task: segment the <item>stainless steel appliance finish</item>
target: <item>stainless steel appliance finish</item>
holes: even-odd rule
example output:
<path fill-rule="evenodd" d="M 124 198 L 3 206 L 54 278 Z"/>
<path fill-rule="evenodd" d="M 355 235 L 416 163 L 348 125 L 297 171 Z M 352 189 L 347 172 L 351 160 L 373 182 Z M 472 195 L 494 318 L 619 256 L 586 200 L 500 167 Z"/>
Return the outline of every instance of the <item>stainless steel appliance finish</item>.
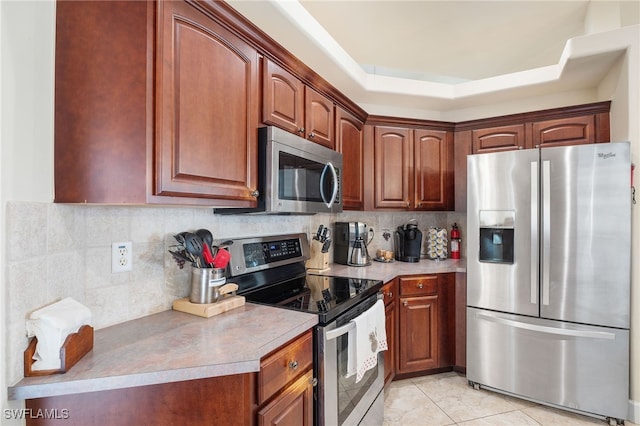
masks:
<path fill-rule="evenodd" d="M 383 357 L 380 353 L 376 368 L 369 370 L 359 382 L 355 384 L 355 375 L 345 379 L 348 352 L 353 350 L 348 340 L 348 330 L 351 325 L 350 321 L 369 309 L 381 296 L 382 281 L 378 280 L 307 274 L 304 263 L 309 249 L 306 234 L 290 234 L 262 237 L 236 239 L 229 248 L 232 255 L 229 274 L 238 286 L 238 294 L 245 296 L 247 301 L 318 314 L 318 324 L 314 329 L 314 374 L 318 381 L 315 391 L 315 413 L 316 425 L 351 425 L 362 424 L 363 418 L 369 419 L 367 424 L 382 424 L 383 412 L 380 408 L 381 395 L 383 391 L 384 373 Z"/>
<path fill-rule="evenodd" d="M 259 172 L 258 205 L 255 209 L 222 208 L 214 209 L 215 213 L 224 214 L 252 213 L 257 214 L 298 214 L 337 213 L 342 211 L 342 200 L 341 193 L 343 160 L 342 154 L 278 128 L 270 126 L 259 129 L 258 174 Z"/>
<path fill-rule="evenodd" d="M 334 254 L 334 262 L 351 266 L 367 266 L 371 265 L 371 258 L 368 252 L 368 245 L 373 238 L 372 229 L 368 228 L 367 224 L 362 222 L 336 222 L 334 237 L 335 241 Z"/>
<path fill-rule="evenodd" d="M 624 419 L 627 413 L 628 379 L 630 264 L 630 163 L 628 142 L 526 150 L 468 156 L 467 360 L 467 376 L 470 381 L 491 388 L 593 415 Z"/>
<path fill-rule="evenodd" d="M 323 384 L 318 395 L 319 415 L 318 423 L 322 425 L 381 425 L 384 417 L 384 407 L 380 410 L 379 406 L 374 403 L 383 395 L 384 379 L 384 362 L 382 353 L 378 354 L 377 366 L 366 372 L 360 382 L 356 383 L 355 376 L 345 378 L 350 348 L 348 334 L 351 320 L 361 314 L 373 305 L 380 295 L 373 295 L 357 307 L 323 327 L 319 327 L 317 337 L 320 350 L 318 357 L 320 363 L 323 367 L 318 378 Z M 369 419 L 365 424 L 365 416 Z"/>

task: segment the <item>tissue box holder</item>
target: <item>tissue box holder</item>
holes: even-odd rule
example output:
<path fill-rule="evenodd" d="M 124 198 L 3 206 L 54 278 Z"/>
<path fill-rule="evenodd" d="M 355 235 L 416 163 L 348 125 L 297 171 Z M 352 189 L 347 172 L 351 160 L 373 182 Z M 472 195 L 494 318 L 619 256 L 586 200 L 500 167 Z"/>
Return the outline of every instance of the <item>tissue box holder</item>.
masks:
<path fill-rule="evenodd" d="M 32 339 L 24 353 L 24 377 L 40 376 L 64 373 L 74 366 L 77 362 L 93 348 L 94 335 L 94 331 L 92 327 L 88 325 L 83 325 L 77 332 L 68 335 L 64 343 L 60 349 L 61 368 L 53 370 L 36 370 L 32 371 L 31 368 L 34 362 L 33 357 L 36 350 L 37 340 L 36 336 Z"/>

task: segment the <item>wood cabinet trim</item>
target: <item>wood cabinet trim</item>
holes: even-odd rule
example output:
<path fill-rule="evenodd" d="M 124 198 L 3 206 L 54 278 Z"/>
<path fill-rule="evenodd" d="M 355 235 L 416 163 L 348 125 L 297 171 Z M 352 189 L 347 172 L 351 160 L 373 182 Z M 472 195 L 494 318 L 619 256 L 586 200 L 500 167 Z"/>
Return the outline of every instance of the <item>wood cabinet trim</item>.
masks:
<path fill-rule="evenodd" d="M 522 124 L 528 122 L 532 122 L 553 119 L 567 118 L 579 116 L 606 113 L 610 112 L 611 101 L 603 101 L 594 103 L 570 106 L 508 115 L 460 122 L 455 124 L 455 130 L 458 131 L 480 129 L 488 127 L 496 127 L 505 125 Z"/>

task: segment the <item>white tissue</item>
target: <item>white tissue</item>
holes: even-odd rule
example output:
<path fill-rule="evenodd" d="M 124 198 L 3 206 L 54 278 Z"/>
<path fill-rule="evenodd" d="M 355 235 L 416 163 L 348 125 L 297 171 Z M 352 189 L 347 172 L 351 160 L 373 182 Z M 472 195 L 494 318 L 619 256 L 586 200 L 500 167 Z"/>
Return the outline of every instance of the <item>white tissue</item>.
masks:
<path fill-rule="evenodd" d="M 61 369 L 60 349 L 69 334 L 77 332 L 82 325 L 91 324 L 91 313 L 88 308 L 71 298 L 66 298 L 62 300 L 35 311 L 30 316 L 26 323 L 26 328 L 28 337 L 36 336 L 37 340 L 36 350 L 33 359 L 32 370 Z"/>

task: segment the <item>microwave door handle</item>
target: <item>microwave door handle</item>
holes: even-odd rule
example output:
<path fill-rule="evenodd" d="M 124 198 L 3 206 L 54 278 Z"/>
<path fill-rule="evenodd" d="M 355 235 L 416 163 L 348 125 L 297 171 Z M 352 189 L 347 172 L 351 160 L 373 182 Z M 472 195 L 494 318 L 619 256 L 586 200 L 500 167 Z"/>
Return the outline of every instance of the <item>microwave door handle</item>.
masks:
<path fill-rule="evenodd" d="M 338 192 L 338 177 L 335 169 L 332 163 L 328 162 L 325 166 L 321 175 L 320 188 L 321 196 L 327 207 L 330 209 L 336 200 Z M 331 198 L 327 203 L 327 198 L 324 192 L 324 187 L 323 183 L 326 176 L 327 169 L 331 171 L 334 182 Z"/>

